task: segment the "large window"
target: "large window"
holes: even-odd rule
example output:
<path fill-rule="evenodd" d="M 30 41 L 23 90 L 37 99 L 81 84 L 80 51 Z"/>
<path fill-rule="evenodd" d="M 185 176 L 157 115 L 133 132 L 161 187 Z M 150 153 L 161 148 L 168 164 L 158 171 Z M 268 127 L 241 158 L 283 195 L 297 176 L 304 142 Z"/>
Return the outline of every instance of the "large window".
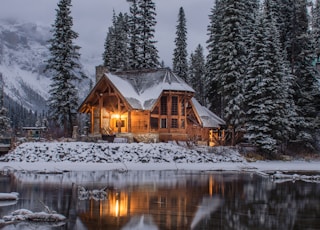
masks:
<path fill-rule="evenodd" d="M 185 114 L 185 101 L 183 98 L 181 101 L 181 115 L 184 116 Z"/>
<path fill-rule="evenodd" d="M 172 104 L 171 111 L 171 115 L 178 115 L 178 97 L 176 96 L 172 96 Z"/>
<path fill-rule="evenodd" d="M 161 115 L 167 115 L 167 97 L 166 96 L 162 96 L 161 99 Z"/>
<path fill-rule="evenodd" d="M 158 129 L 158 125 L 159 127 L 158 122 L 158 118 L 155 118 L 151 117 L 151 123 L 150 121 L 151 125 L 150 123 L 152 129 Z"/>
<path fill-rule="evenodd" d="M 161 121 L 161 123 L 160 126 L 161 124 L 160 128 L 167 128 L 167 119 L 166 118 L 162 118 Z"/>
<path fill-rule="evenodd" d="M 171 128 L 178 128 L 178 119 L 172 119 L 171 122 Z"/>

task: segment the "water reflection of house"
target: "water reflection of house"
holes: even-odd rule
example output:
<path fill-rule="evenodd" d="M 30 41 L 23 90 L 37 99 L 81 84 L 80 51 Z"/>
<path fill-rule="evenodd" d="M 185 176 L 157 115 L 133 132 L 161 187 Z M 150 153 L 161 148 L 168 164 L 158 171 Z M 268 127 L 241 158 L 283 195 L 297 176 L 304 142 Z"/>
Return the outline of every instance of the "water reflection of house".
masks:
<path fill-rule="evenodd" d="M 222 126 L 226 124 L 223 120 L 203 106 L 193 97 L 195 92 L 192 88 L 168 69 L 131 71 L 110 73 L 103 67 L 97 67 L 96 80 L 96 84 L 79 108 L 80 113 L 88 113 L 91 117 L 91 127 L 90 132 L 92 136 L 107 135 L 116 135 L 127 138 L 130 142 L 134 140 L 147 142 L 154 141 L 169 141 L 173 140 L 182 141 L 194 140 L 213 145 L 219 143 L 223 138 Z"/>
<path fill-rule="evenodd" d="M 192 224 L 201 203 L 210 200 L 210 197 L 223 197 L 225 192 L 225 187 L 222 176 L 221 180 L 216 181 L 211 175 L 205 183 L 201 182 L 193 181 L 194 184 L 187 184 L 188 190 L 185 186 L 172 188 L 158 188 L 151 185 L 123 190 L 110 190 L 108 200 L 100 201 L 90 200 L 89 207 L 86 212 L 80 214 L 81 219 L 88 229 L 120 229 L 128 223 L 132 217 L 144 215 L 151 216 L 154 223 L 160 229 L 189 229 Z M 220 199 L 212 199 L 213 202 L 217 202 L 214 208 L 220 207 Z M 228 188 L 233 194 L 237 188 L 232 184 Z"/>

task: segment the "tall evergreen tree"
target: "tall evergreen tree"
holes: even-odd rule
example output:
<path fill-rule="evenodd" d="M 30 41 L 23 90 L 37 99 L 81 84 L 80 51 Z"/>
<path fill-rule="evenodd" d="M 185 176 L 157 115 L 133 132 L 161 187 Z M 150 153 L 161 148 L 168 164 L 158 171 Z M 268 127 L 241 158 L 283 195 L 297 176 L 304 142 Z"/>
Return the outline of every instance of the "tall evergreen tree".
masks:
<path fill-rule="evenodd" d="M 222 94 L 222 86 L 219 75 L 218 60 L 219 60 L 218 53 L 219 47 L 219 43 L 222 27 L 221 29 L 222 13 L 222 5 L 220 0 L 216 0 L 214 5 L 209 16 L 210 22 L 208 28 L 207 27 L 209 39 L 207 40 L 207 44 L 208 54 L 206 58 L 206 86 L 207 92 L 206 96 L 209 103 L 209 109 L 211 110 L 221 117 L 223 113 Z"/>
<path fill-rule="evenodd" d="M 0 73 L 0 136 L 9 136 L 11 131 L 11 121 L 8 115 L 8 111 L 4 106 L 4 90 L 3 92 L 4 85 L 2 75 L 2 73 Z"/>
<path fill-rule="evenodd" d="M 315 54 L 317 61 L 320 61 L 320 0 L 316 0 L 314 6 L 312 10 L 312 30 L 313 40 L 314 44 Z"/>
<path fill-rule="evenodd" d="M 281 52 L 280 37 L 274 18 L 273 11 L 268 7 L 269 1 L 266 0 L 262 18 L 258 21 L 254 35 L 252 39 L 255 44 L 255 47 L 250 54 L 248 72 L 246 76 L 246 109 L 246 132 L 245 136 L 250 142 L 256 146 L 263 152 L 269 154 L 274 154 L 278 152 L 280 146 L 287 141 L 288 133 L 288 127 L 290 127 L 288 118 L 289 116 L 287 107 L 289 99 L 286 91 L 285 82 L 287 72 L 283 64 L 285 60 Z"/>
<path fill-rule="evenodd" d="M 111 25 L 108 29 L 108 31 L 104 45 L 104 51 L 102 55 L 103 63 L 105 67 L 107 67 L 108 70 L 112 71 L 116 70 L 115 69 L 113 65 L 114 61 L 114 55 L 113 51 L 115 50 L 114 43 L 114 27 L 112 26 Z"/>
<path fill-rule="evenodd" d="M 244 1 L 227 0 L 220 2 L 221 6 L 221 25 L 220 23 L 221 33 L 219 37 L 217 54 L 219 58 L 215 61 L 216 69 L 215 74 L 219 81 L 220 87 L 217 89 L 222 98 L 222 102 L 223 112 L 222 116 L 226 121 L 230 125 L 236 130 L 240 130 L 243 125 L 243 118 L 244 114 L 243 107 L 243 79 L 245 72 L 246 50 L 243 31 L 243 27 L 245 24 L 245 14 L 246 6 Z"/>
<path fill-rule="evenodd" d="M 190 64 L 188 82 L 193 88 L 195 91 L 195 97 L 200 103 L 201 104 L 205 106 L 206 104 L 206 100 L 205 93 L 206 95 L 205 88 L 205 60 L 203 52 L 203 47 L 199 44 L 194 52 L 190 56 Z"/>
<path fill-rule="evenodd" d="M 75 83 L 86 77 L 81 71 L 81 67 L 79 63 L 80 56 L 79 51 L 80 47 L 74 44 L 73 40 L 77 38 L 78 34 L 72 30 L 73 22 L 71 15 L 71 0 L 60 0 L 57 6 L 55 22 L 52 29 L 53 38 L 49 40 L 50 45 L 49 50 L 51 55 L 47 61 L 46 71 L 50 71 L 52 82 L 50 86 L 50 96 L 48 102 L 49 104 L 50 116 L 58 125 L 62 125 L 64 129 L 64 135 L 71 136 L 72 128 L 76 123 L 76 113 L 78 106 L 78 91 L 76 88 Z"/>
<path fill-rule="evenodd" d="M 138 56 L 139 60 L 138 61 L 139 65 L 138 68 L 142 69 L 155 68 L 159 66 L 159 60 L 158 51 L 155 45 L 156 41 L 154 39 L 155 28 L 156 22 L 155 15 L 156 17 L 156 10 L 155 3 L 151 0 L 138 0 L 138 28 L 140 42 L 138 43 L 140 46 L 138 52 Z"/>
<path fill-rule="evenodd" d="M 109 28 L 105 43 L 105 50 L 103 54 L 103 58 L 104 64 L 110 71 L 123 70 L 128 69 L 129 62 L 128 55 L 128 40 L 129 42 L 128 35 L 128 18 L 127 14 L 120 13 L 117 17 L 114 12 L 113 21 L 113 25 Z"/>
<path fill-rule="evenodd" d="M 317 75 L 315 68 L 312 64 L 317 55 L 317 49 L 313 45 L 312 35 L 309 29 L 309 17 L 307 8 L 308 4 L 307 0 L 296 0 L 292 2 L 291 21 L 291 31 L 287 37 L 288 51 L 288 60 L 291 66 L 291 71 L 294 76 L 294 82 L 293 86 L 295 103 L 298 114 L 296 128 L 296 141 L 299 141 L 307 147 L 312 148 L 315 144 L 315 136 L 318 126 L 317 122 L 319 114 L 319 100 L 320 96 Z"/>
<path fill-rule="evenodd" d="M 178 25 L 176 26 L 176 30 L 175 47 L 173 55 L 173 72 L 186 81 L 187 79 L 187 73 L 188 69 L 187 56 L 188 56 L 187 49 L 187 35 L 186 20 L 184 11 L 183 7 L 180 7 L 179 11 L 178 20 Z"/>
<path fill-rule="evenodd" d="M 129 33 L 129 54 L 128 52 L 129 58 L 129 68 L 132 69 L 137 69 L 139 66 L 139 49 L 141 41 L 140 40 L 139 29 L 138 31 L 139 24 L 139 20 L 140 22 L 138 15 L 139 15 L 138 4 L 138 0 L 127 0 L 130 4 L 130 10 L 129 8 L 130 13 L 128 21 Z"/>
<path fill-rule="evenodd" d="M 109 27 L 104 46 L 104 51 L 102 55 L 103 62 L 105 67 L 106 67 L 111 71 L 115 70 L 114 69 L 113 66 L 114 62 L 115 38 L 115 23 L 116 19 L 115 12 L 113 12 L 112 26 Z"/>

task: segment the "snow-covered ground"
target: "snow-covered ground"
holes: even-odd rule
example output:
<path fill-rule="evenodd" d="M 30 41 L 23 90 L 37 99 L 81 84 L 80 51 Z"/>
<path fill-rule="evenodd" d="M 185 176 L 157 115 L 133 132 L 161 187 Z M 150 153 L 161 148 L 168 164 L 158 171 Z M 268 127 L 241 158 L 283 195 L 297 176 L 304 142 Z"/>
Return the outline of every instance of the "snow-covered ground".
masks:
<path fill-rule="evenodd" d="M 87 171 L 110 170 L 199 170 L 203 171 L 210 170 L 216 170 L 257 171 L 320 171 L 320 161 L 307 161 L 303 160 L 295 161 L 267 161 L 247 162 L 244 157 L 240 155 L 236 149 L 227 147 L 205 148 L 194 148 L 192 149 L 170 143 L 155 143 L 151 144 L 137 143 L 99 143 L 77 142 L 28 142 L 20 145 L 14 150 L 0 158 L 0 171 L 11 170 L 42 171 L 50 172 L 63 171 Z"/>

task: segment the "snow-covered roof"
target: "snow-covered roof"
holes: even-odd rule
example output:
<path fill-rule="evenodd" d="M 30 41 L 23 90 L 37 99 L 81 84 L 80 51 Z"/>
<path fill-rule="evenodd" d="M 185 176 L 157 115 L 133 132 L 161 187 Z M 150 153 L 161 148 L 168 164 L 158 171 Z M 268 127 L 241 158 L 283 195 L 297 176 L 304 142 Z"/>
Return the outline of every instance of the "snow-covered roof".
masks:
<path fill-rule="evenodd" d="M 150 110 L 156 102 L 159 97 L 163 91 L 185 91 L 194 93 L 194 90 L 186 83 L 182 79 L 177 76 L 168 68 L 153 70 L 133 71 L 119 72 L 111 73 L 107 72 L 104 76 L 110 80 L 119 91 L 125 98 L 132 108 L 139 109 Z"/>
<path fill-rule="evenodd" d="M 195 98 L 192 98 L 192 102 L 202 122 L 203 127 L 213 128 L 214 127 L 219 127 L 226 124 L 224 120 L 219 117 L 208 109 L 200 104 Z"/>

